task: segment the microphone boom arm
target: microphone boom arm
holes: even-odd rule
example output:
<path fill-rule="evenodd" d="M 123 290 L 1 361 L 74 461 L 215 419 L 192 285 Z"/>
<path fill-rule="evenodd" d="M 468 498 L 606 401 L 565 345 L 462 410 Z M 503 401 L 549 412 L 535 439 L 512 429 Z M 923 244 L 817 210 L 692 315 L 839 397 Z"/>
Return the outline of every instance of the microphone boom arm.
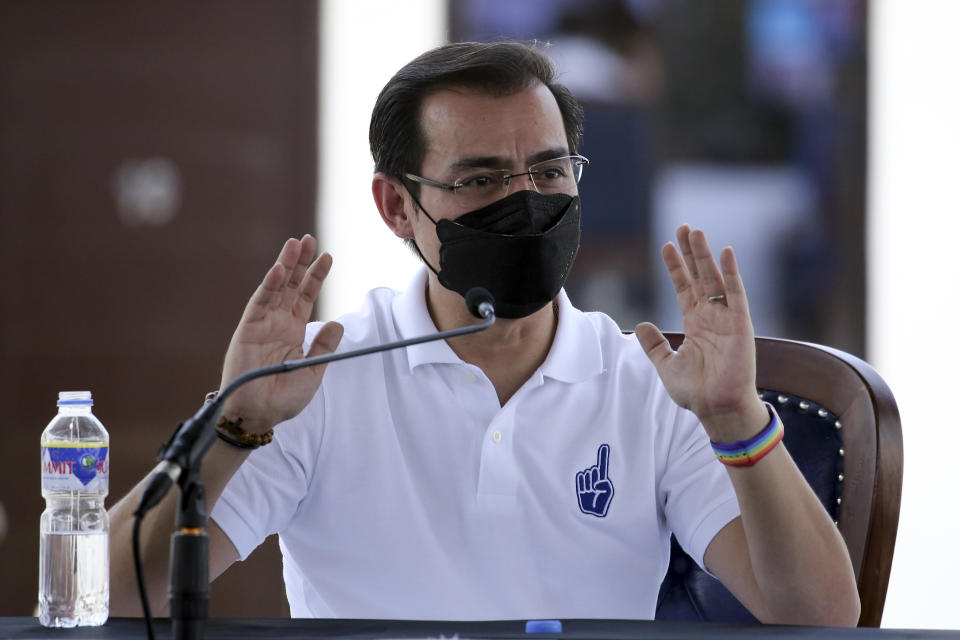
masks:
<path fill-rule="evenodd" d="M 183 485 L 188 476 L 199 470 L 203 458 L 216 439 L 216 433 L 212 426 L 220 415 L 224 401 L 242 385 L 255 379 L 345 359 L 413 345 L 475 333 L 488 328 L 497 320 L 491 303 L 484 301 L 479 304 L 479 313 L 485 317 L 482 323 L 460 327 L 436 333 L 339 353 L 331 353 L 298 360 L 287 361 L 245 372 L 233 380 L 210 402 L 205 405 L 177 431 L 163 450 L 152 478 L 143 492 L 136 513 L 141 518 L 162 499 L 174 482 Z"/>
<path fill-rule="evenodd" d="M 444 339 L 475 333 L 489 328 L 494 322 L 496 318 L 491 312 L 482 323 L 461 327 L 423 336 L 416 337 L 341 353 L 332 353 L 298 360 L 286 361 L 273 365 L 252 370 L 240 375 L 219 393 L 215 401 L 220 402 L 234 392 L 237 388 L 254 379 L 266 376 L 318 365 L 358 356 Z"/>

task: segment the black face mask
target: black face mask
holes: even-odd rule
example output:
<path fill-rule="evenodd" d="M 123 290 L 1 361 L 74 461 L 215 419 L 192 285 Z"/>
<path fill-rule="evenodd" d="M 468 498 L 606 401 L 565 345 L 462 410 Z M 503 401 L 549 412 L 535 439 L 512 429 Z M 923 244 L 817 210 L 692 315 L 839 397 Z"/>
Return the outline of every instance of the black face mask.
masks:
<path fill-rule="evenodd" d="M 426 260 L 417 246 L 417 251 L 430 269 L 436 273 L 442 286 L 465 296 L 468 290 L 478 286 L 486 288 L 494 297 L 497 317 L 520 318 L 528 316 L 545 306 L 558 294 L 565 281 L 579 248 L 580 234 L 580 198 L 563 194 L 544 195 L 530 190 L 523 190 L 452 220 L 435 221 L 414 196 L 416 203 L 434 224 L 440 241 L 440 269 L 438 273 Z"/>

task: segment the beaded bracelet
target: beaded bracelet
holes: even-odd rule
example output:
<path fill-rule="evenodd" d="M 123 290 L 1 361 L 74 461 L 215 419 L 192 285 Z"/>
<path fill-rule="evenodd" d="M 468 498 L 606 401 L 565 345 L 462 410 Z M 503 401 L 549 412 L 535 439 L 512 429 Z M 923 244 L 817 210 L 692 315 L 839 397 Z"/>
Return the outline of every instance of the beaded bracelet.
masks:
<path fill-rule="evenodd" d="M 228 420 L 225 416 L 221 416 L 216 425 L 217 435 L 223 440 L 236 447 L 248 449 L 253 449 L 270 443 L 273 438 L 273 430 L 260 434 L 252 433 L 245 430 L 240 426 L 242 422 L 242 418 L 238 418 L 234 421 Z"/>
<path fill-rule="evenodd" d="M 241 427 L 242 419 L 228 420 L 225 416 L 221 416 L 215 427 L 217 435 L 220 439 L 236 447 L 244 449 L 254 449 L 270 443 L 274 434 L 272 429 L 265 433 L 259 434 L 248 432 Z M 205 395 L 205 404 L 214 400 L 218 394 L 216 390 Z"/>
<path fill-rule="evenodd" d="M 784 434 L 783 424 L 773 406 L 766 402 L 764 403 L 771 418 L 769 423 L 755 436 L 749 439 L 726 444 L 710 441 L 717 458 L 724 464 L 731 466 L 752 466 L 774 449 L 782 439 Z"/>

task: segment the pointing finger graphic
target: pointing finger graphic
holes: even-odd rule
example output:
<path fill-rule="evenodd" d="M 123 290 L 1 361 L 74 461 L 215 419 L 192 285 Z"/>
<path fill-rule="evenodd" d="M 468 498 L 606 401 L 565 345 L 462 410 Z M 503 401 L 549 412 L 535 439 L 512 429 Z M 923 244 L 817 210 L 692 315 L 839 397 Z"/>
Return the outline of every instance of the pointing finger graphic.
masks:
<path fill-rule="evenodd" d="M 602 443 L 597 450 L 597 464 L 576 473 L 577 497 L 580 509 L 583 513 L 599 517 L 605 517 L 614 494 L 614 487 L 608 473 L 609 469 L 610 446 Z"/>
<path fill-rule="evenodd" d="M 598 450 L 598 460 L 597 467 L 599 471 L 599 480 L 606 480 L 608 476 L 608 464 L 610 448 L 608 444 L 602 444 Z"/>

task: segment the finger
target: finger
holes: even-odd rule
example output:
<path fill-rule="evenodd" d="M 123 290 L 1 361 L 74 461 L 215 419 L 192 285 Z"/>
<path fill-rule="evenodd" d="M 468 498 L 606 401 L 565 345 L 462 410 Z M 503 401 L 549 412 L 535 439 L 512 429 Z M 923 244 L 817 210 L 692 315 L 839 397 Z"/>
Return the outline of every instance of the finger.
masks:
<path fill-rule="evenodd" d="M 688 224 L 683 224 L 677 230 L 677 237 L 678 245 L 691 280 L 694 291 L 695 298 L 699 299 L 703 297 L 703 292 L 700 288 L 700 281 L 697 263 L 692 250 L 690 240 L 691 229 Z"/>
<path fill-rule="evenodd" d="M 698 290 L 699 297 L 704 298 L 725 294 L 724 284 L 720 270 L 714 258 L 705 234 L 702 230 L 697 229 L 691 232 L 689 238 L 691 248 L 697 267 L 698 276 L 700 283 Z"/>
<path fill-rule="evenodd" d="M 276 294 L 271 297 L 269 304 L 270 309 L 279 307 L 283 302 L 283 293 L 292 275 L 300 256 L 301 242 L 294 238 L 290 238 L 285 243 L 276 262 L 284 267 L 284 277 Z"/>
<path fill-rule="evenodd" d="M 647 356 L 658 370 L 668 360 L 672 357 L 675 353 L 671 347 L 668 340 L 656 326 L 648 322 L 636 325 L 635 329 L 635 333 L 643 349 Z"/>
<path fill-rule="evenodd" d="M 668 243 L 663 246 L 661 253 L 676 293 L 681 313 L 685 314 L 696 305 L 696 294 L 693 288 L 691 278 L 683 258 L 674 243 Z"/>
<path fill-rule="evenodd" d="M 266 310 L 274 296 L 278 294 L 285 279 L 285 270 L 281 264 L 275 262 L 265 275 L 261 283 L 257 288 L 249 301 L 248 308 L 255 307 L 261 310 Z"/>
<path fill-rule="evenodd" d="M 590 468 L 591 488 L 596 489 L 601 479 L 599 469 L 595 466 Z"/>
<path fill-rule="evenodd" d="M 305 234 L 300 241 L 300 249 L 299 254 L 284 288 L 281 306 L 286 309 L 293 309 L 299 297 L 299 286 L 306 273 L 308 266 L 312 263 L 316 249 L 316 241 L 310 234 Z"/>
<path fill-rule="evenodd" d="M 303 318 L 309 317 L 324 282 L 332 266 L 332 256 L 328 253 L 322 253 L 307 269 L 299 290 L 296 304 L 294 305 L 293 312 L 296 317 Z"/>
<path fill-rule="evenodd" d="M 579 493 L 584 493 L 586 490 L 585 486 L 584 473 L 578 471 L 576 480 L 577 482 L 577 489 Z"/>
<path fill-rule="evenodd" d="M 288 269 L 283 264 L 290 261 L 289 254 L 296 250 L 297 241 L 293 239 L 288 239 L 282 248 L 276 261 L 266 273 L 263 280 L 251 297 L 244 311 L 243 320 L 260 319 L 268 309 L 272 308 L 278 304 L 277 300 L 282 296 L 282 290 L 288 276 Z"/>
<path fill-rule="evenodd" d="M 738 267 L 732 247 L 726 247 L 721 251 L 720 260 L 723 276 L 727 304 L 730 308 L 742 311 L 748 311 L 748 302 L 746 292 L 740 276 Z"/>
<path fill-rule="evenodd" d="M 314 337 L 304 358 L 308 358 L 328 354 L 335 351 L 343 335 L 344 330 L 342 325 L 336 322 L 326 322 L 320 329 Z M 323 364 L 309 368 L 312 373 L 322 379 L 328 364 Z"/>
<path fill-rule="evenodd" d="M 589 492 L 593 491 L 593 485 L 592 472 L 591 474 L 593 468 L 585 470 L 583 473 L 584 481 L 584 491 Z"/>
<path fill-rule="evenodd" d="M 343 336 L 344 328 L 339 322 L 330 321 L 325 323 L 314 337 L 308 352 L 305 357 L 311 357 L 334 352 Z"/>
<path fill-rule="evenodd" d="M 610 448 L 608 444 L 602 444 L 598 450 L 598 462 L 597 466 L 599 471 L 599 479 L 604 480 L 607 478 L 609 454 Z"/>

